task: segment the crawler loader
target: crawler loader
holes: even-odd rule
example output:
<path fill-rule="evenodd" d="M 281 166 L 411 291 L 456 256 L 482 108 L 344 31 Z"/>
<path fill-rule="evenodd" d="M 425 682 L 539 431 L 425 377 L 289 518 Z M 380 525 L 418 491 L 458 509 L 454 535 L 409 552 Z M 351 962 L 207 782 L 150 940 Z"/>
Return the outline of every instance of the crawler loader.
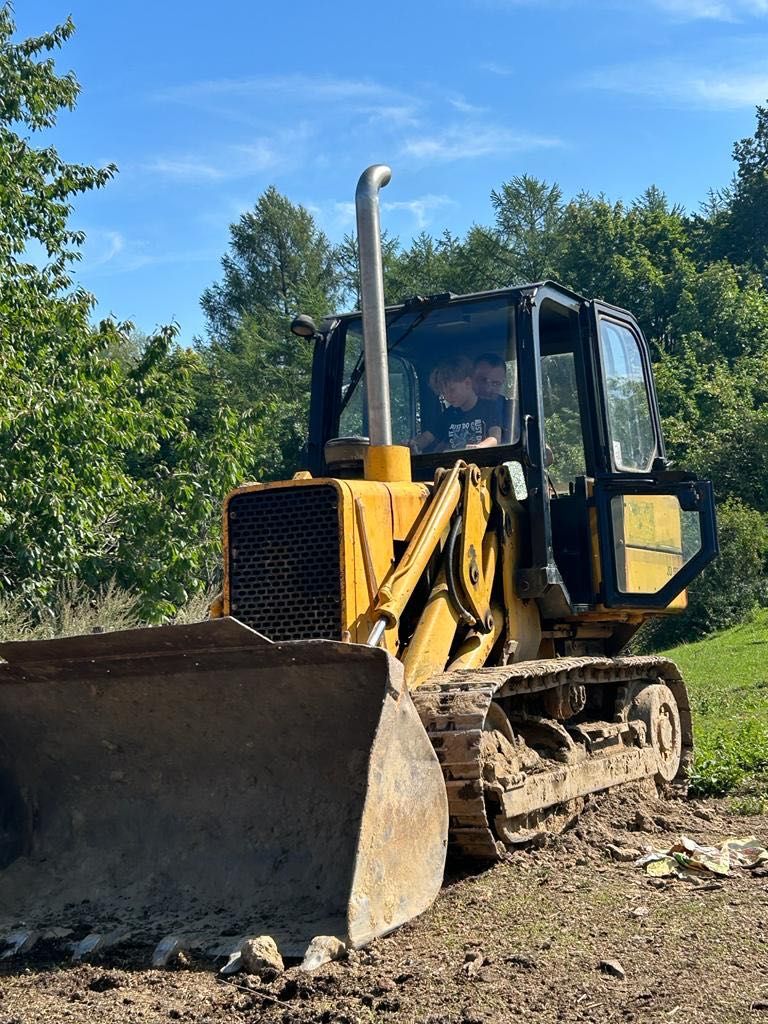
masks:
<path fill-rule="evenodd" d="M 298 315 L 291 329 L 315 343 L 306 468 L 285 482 L 244 484 L 226 497 L 223 515 L 224 589 L 205 622 L 0 646 L 0 924 L 7 954 L 22 953 L 36 942 L 68 942 L 79 957 L 123 941 L 156 948 L 155 959 L 181 946 L 223 955 L 249 935 L 272 934 L 284 955 L 299 956 L 318 934 L 360 947 L 427 909 L 440 891 L 447 851 L 490 864 L 509 850 L 572 820 L 589 795 L 633 780 L 682 781 L 690 761 L 693 735 L 685 686 L 675 665 L 663 657 L 620 654 L 645 619 L 683 610 L 687 585 L 717 553 L 712 486 L 668 465 L 647 344 L 632 314 L 549 281 L 459 297 L 448 293 L 383 304 L 378 197 L 391 172 L 379 164 L 361 175 L 357 195 L 361 311 L 321 322 Z M 444 411 L 432 372 L 444 359 L 459 358 L 503 366 L 503 388 L 495 399 L 502 424 L 500 443 L 482 448 L 411 444 Z"/>

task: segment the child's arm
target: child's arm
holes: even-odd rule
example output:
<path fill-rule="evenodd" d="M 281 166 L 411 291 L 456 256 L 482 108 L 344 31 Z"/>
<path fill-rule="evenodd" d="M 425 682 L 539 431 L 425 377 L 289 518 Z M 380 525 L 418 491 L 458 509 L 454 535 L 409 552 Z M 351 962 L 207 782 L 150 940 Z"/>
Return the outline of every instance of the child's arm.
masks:
<path fill-rule="evenodd" d="M 500 443 L 501 435 L 501 428 L 496 426 L 489 428 L 488 436 L 478 443 L 472 444 L 467 444 L 466 448 L 484 448 L 496 446 Z"/>
<path fill-rule="evenodd" d="M 409 441 L 409 447 L 414 454 L 420 454 L 424 448 L 435 442 L 435 436 L 429 431 L 424 431 Z"/>

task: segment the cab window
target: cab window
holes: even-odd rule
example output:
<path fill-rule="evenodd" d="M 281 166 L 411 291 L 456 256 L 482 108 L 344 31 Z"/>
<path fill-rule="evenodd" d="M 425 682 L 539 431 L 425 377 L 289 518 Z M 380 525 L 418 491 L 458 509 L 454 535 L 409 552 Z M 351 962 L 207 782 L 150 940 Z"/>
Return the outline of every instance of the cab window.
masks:
<path fill-rule="evenodd" d="M 404 307 L 390 312 L 387 318 L 389 377 L 393 443 L 410 446 L 416 456 L 472 448 L 493 435 L 499 445 L 515 443 L 519 437 L 518 379 L 513 330 L 513 307 L 507 294 L 441 305 Z M 362 327 L 360 318 L 353 318 L 345 326 L 344 370 L 338 431 L 339 437 L 367 436 Z"/>
<path fill-rule="evenodd" d="M 364 437 L 368 435 L 367 410 L 364 373 L 357 382 L 363 343 L 361 332 L 353 327 L 348 331 L 345 349 L 344 383 L 342 393 L 342 410 L 339 423 L 339 436 L 346 437 L 360 436 Z M 418 416 L 416 375 L 412 364 L 399 353 L 391 353 L 388 360 L 389 372 L 389 386 L 393 441 L 394 444 L 406 444 L 417 430 Z M 359 322 L 354 326 L 359 328 Z"/>
<path fill-rule="evenodd" d="M 656 445 L 642 356 L 637 338 L 627 326 L 601 317 L 599 335 L 611 456 L 616 471 L 645 472 L 651 468 L 656 450 Z"/>

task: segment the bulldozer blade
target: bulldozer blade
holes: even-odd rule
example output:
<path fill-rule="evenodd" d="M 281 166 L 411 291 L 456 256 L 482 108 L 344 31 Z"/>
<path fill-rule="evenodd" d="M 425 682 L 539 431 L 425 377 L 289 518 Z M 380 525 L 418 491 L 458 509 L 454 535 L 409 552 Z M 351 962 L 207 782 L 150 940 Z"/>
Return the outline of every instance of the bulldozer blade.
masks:
<path fill-rule="evenodd" d="M 0 926 L 10 929 L 67 926 L 83 935 L 130 931 L 132 940 L 154 945 L 165 935 L 191 932 L 215 942 L 223 936 L 271 934 L 286 956 L 301 956 L 314 936 L 331 935 L 356 948 L 412 918 L 430 906 L 441 886 L 447 839 L 447 802 L 440 768 L 403 680 L 402 666 L 384 650 L 324 640 L 274 643 L 232 618 L 197 623 L 0 646 L 0 774 Z"/>

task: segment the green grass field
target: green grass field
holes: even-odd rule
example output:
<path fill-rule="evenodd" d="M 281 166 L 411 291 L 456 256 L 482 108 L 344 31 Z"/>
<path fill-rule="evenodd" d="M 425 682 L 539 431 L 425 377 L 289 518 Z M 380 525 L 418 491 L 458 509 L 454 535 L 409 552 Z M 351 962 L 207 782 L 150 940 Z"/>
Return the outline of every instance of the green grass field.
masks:
<path fill-rule="evenodd" d="M 693 712 L 696 750 L 692 783 L 695 791 L 703 795 L 717 795 L 733 792 L 742 812 L 762 812 L 768 804 L 768 610 L 763 610 L 751 621 L 695 643 L 679 646 L 665 653 L 680 666 L 689 687 Z"/>

